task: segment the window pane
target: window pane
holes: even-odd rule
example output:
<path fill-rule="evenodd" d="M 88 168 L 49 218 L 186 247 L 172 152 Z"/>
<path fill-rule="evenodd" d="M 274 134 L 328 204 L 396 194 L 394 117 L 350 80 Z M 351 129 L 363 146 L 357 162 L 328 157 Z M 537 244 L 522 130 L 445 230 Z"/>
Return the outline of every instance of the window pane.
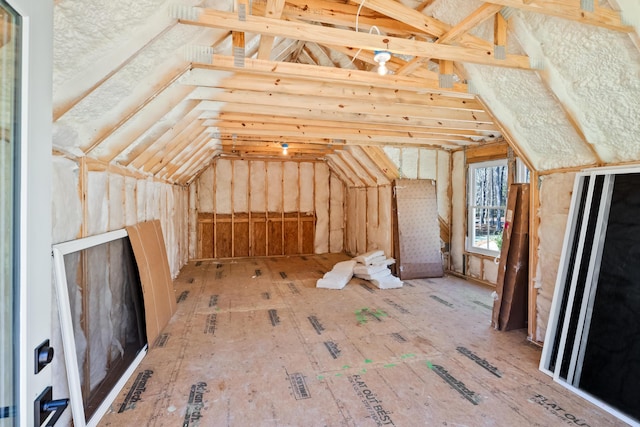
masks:
<path fill-rule="evenodd" d="M 504 217 L 507 195 L 507 163 L 503 162 L 493 162 L 485 166 L 479 165 L 472 166 L 470 170 L 470 186 L 471 192 L 469 198 L 470 203 L 469 216 L 470 250 L 476 249 L 494 252 L 498 255 L 501 248 Z"/>
<path fill-rule="evenodd" d="M 19 26 L 18 16 L 4 2 L 0 1 L 0 72 L 2 76 L 0 80 L 0 253 L 0 328 L 0 427 L 13 426 L 15 419 L 15 377 L 17 361 L 14 357 L 15 343 L 17 338 L 14 307 L 16 302 L 16 258 L 15 243 L 17 236 L 18 225 L 15 199 L 17 182 L 16 157 L 18 152 L 16 106 L 17 79 L 19 75 L 17 64 L 19 49 L 17 45 Z"/>

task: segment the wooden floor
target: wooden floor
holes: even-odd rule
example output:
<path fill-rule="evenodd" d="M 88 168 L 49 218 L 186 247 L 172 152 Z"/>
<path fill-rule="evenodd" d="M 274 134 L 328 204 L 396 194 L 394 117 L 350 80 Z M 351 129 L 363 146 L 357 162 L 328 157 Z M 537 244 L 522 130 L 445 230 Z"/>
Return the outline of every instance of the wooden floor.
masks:
<path fill-rule="evenodd" d="M 563 388 L 537 369 L 541 350 L 526 341 L 525 331 L 497 332 L 490 328 L 491 290 L 451 277 L 407 281 L 402 289 L 380 290 L 362 280 L 354 279 L 342 290 L 315 289 L 315 281 L 345 255 L 323 255 L 319 256 L 189 262 L 175 282 L 179 309 L 105 416 L 100 426 L 426 426 L 554 426 L 558 425 L 597 426 L 625 425 L 607 413 Z"/>

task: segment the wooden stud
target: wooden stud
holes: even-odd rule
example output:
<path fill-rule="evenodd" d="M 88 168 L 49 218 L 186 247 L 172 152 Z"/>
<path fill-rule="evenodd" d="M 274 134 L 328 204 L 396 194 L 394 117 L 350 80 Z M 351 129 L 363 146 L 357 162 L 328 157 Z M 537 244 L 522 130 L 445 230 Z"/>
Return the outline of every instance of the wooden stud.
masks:
<path fill-rule="evenodd" d="M 507 27 L 508 29 L 507 21 L 501 13 L 496 13 L 494 20 L 494 46 L 499 46 L 503 47 L 506 52 L 507 44 Z"/>
<path fill-rule="evenodd" d="M 217 216 L 217 210 L 218 208 L 216 199 L 217 189 L 217 163 L 215 160 L 212 164 L 213 172 L 213 181 L 212 185 L 213 191 L 213 225 L 214 223 L 213 230 L 213 257 L 218 259 L 217 248 L 217 223 L 218 225 Z"/>
<path fill-rule="evenodd" d="M 530 342 L 538 343 L 536 338 L 537 320 L 537 297 L 538 293 L 535 284 L 535 280 L 539 258 L 538 254 L 539 240 L 539 225 L 540 221 L 539 216 L 540 201 L 539 186 L 539 174 L 535 171 L 530 171 L 530 209 L 529 216 L 530 220 L 529 229 L 529 267 L 528 290 L 528 338 Z"/>
<path fill-rule="evenodd" d="M 230 182 L 230 189 L 231 219 L 231 257 L 235 257 L 235 204 L 234 181 L 235 161 L 231 159 L 230 163 L 231 167 Z"/>
<path fill-rule="evenodd" d="M 285 163 L 280 161 L 281 171 L 281 204 L 280 208 L 281 214 L 281 224 L 282 222 L 281 231 L 281 251 L 282 251 L 281 255 L 285 255 L 285 226 L 284 228 L 285 217 L 284 213 L 285 209 L 284 197 L 285 191 Z"/>

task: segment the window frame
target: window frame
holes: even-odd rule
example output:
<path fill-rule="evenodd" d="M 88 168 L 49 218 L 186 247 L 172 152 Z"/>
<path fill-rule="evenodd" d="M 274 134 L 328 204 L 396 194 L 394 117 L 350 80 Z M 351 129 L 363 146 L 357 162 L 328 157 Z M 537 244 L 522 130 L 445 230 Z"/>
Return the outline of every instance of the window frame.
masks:
<path fill-rule="evenodd" d="M 467 224 L 466 243 L 465 248 L 468 253 L 479 254 L 499 258 L 501 251 L 488 249 L 474 246 L 475 234 L 475 216 L 472 211 L 479 207 L 474 204 L 476 187 L 475 182 L 475 170 L 499 166 L 504 166 L 507 172 L 505 184 L 508 195 L 509 177 L 509 164 L 508 159 L 504 158 L 491 160 L 473 163 L 468 163 L 467 180 L 467 201 L 466 206 Z M 482 206 L 483 209 L 502 209 L 506 213 L 507 197 L 505 196 L 503 206 Z"/>

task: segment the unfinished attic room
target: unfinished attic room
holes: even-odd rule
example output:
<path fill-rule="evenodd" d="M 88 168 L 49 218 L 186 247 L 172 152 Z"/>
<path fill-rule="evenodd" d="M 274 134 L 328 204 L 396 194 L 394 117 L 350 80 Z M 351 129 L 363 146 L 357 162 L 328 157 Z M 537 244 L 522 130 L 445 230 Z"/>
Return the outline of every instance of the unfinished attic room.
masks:
<path fill-rule="evenodd" d="M 2 90 L 2 288 L 0 426 L 522 426 L 640 426 L 640 2 L 634 0 L 87 0 L 0 0 Z"/>

